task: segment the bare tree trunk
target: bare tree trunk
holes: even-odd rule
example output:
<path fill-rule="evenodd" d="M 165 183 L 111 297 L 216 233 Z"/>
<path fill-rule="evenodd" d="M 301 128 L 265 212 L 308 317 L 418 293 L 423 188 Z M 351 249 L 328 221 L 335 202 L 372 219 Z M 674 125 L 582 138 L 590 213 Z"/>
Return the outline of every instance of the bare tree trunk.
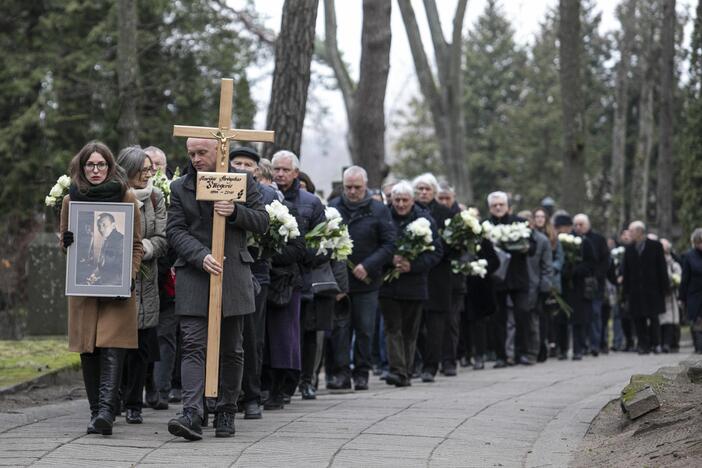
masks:
<path fill-rule="evenodd" d="M 584 119 L 581 70 L 581 58 L 582 52 L 580 16 L 580 0 L 559 0 L 559 28 L 558 35 L 560 43 L 559 52 L 560 70 L 559 70 L 562 101 L 562 108 L 564 132 L 564 146 L 561 202 L 564 208 L 572 213 L 578 212 L 584 208 L 586 196 L 584 174 L 585 165 L 584 160 L 585 154 Z"/>
<path fill-rule="evenodd" d="M 639 111 L 638 135 L 632 184 L 632 217 L 646 221 L 648 216 L 648 205 L 650 181 L 650 165 L 654 143 L 654 105 L 653 84 L 651 74 L 647 72 L 644 76 L 642 84 Z"/>
<path fill-rule="evenodd" d="M 284 4 L 280 32 L 276 40 L 275 57 L 275 65 L 266 128 L 276 132 L 275 143 L 265 145 L 263 155 L 270 158 L 272 154 L 281 149 L 290 150 L 300 157 L 301 140 L 304 123 L 312 57 L 314 52 L 316 19 L 318 7 L 318 0 L 286 0 Z"/>
<path fill-rule="evenodd" d="M 352 162 L 367 169 L 370 187 L 380 187 L 385 174 L 385 127 L 384 104 L 389 68 L 389 58 L 391 42 L 391 0 L 363 0 L 362 49 L 358 84 L 354 83 L 341 59 L 336 39 L 336 16 L 333 0 L 325 0 L 325 45 L 328 62 L 332 68 L 343 96 L 349 125 L 347 140 Z"/>
<path fill-rule="evenodd" d="M 675 29 L 676 25 L 675 0 L 663 0 L 663 22 L 661 30 L 661 42 L 662 47 L 660 65 L 660 104 L 659 127 L 659 146 L 657 168 L 657 216 L 659 232 L 663 236 L 669 237 L 672 233 L 673 189 L 673 159 L 672 150 L 673 128 L 673 97 L 674 81 Z"/>
<path fill-rule="evenodd" d="M 440 146 L 442 158 L 446 167 L 446 176 L 455 189 L 458 197 L 463 200 L 473 202 L 473 192 L 468 169 L 465 142 L 465 122 L 463 106 L 463 82 L 461 78 L 462 41 L 462 32 L 467 0 L 459 0 L 454 14 L 452 40 L 450 44 L 445 40 L 440 22 L 435 0 L 424 0 L 424 3 L 437 65 L 437 84 L 427 58 L 414 11 L 410 0 L 397 0 L 400 9 L 408 38 L 422 95 L 427 103 L 432 114 L 435 134 Z"/>
<path fill-rule="evenodd" d="M 611 180 L 612 180 L 611 189 L 614 211 L 613 216 L 608 217 L 608 231 L 612 232 L 610 219 L 614 217 L 614 226 L 618 231 L 626 221 L 626 178 L 625 173 L 626 163 L 626 134 L 628 118 L 628 105 L 629 73 L 631 57 L 631 51 L 634 38 L 634 26 L 636 6 L 636 0 L 629 0 L 618 13 L 621 24 L 622 33 L 619 41 L 620 59 L 617 67 L 616 82 L 616 95 L 614 111 L 614 121 L 612 139 Z"/>
<path fill-rule="evenodd" d="M 118 90 L 120 106 L 119 118 L 117 125 L 119 136 L 119 146 L 123 147 L 138 143 L 138 120 L 137 116 L 138 86 L 137 24 L 138 20 L 137 13 L 136 0 L 118 0 L 118 48 L 117 52 Z"/>

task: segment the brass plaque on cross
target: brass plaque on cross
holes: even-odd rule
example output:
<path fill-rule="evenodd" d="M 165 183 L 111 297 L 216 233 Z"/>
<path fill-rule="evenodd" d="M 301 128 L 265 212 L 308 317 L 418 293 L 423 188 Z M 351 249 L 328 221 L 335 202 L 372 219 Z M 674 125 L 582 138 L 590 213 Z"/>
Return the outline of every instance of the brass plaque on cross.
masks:
<path fill-rule="evenodd" d="M 220 200 L 240 202 L 246 202 L 247 179 L 246 174 L 234 173 L 202 172 L 197 172 L 197 183 L 196 200 L 215 201 Z"/>

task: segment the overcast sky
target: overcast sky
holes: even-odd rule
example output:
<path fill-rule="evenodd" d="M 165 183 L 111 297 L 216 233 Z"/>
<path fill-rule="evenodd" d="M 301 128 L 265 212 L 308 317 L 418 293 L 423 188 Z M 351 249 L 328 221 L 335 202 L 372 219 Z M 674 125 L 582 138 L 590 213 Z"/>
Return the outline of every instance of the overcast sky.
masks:
<path fill-rule="evenodd" d="M 328 193 L 332 180 L 339 180 L 339 167 L 350 164 L 345 142 L 347 123 L 340 91 L 326 89 L 319 84 L 313 84 L 310 89 L 311 93 L 302 145 L 302 169 L 308 172 L 318 187 Z M 392 11 L 392 41 L 390 57 L 390 70 L 385 104 L 387 125 L 386 144 L 388 159 L 392 159 L 393 124 L 395 111 L 402 108 L 410 98 L 419 94 L 412 58 L 398 6 L 393 0 Z M 351 76 L 357 80 L 361 48 L 362 0 L 345 0 L 336 2 L 338 44 L 344 58 L 351 67 Z M 500 4 L 515 29 L 517 43 L 531 44 L 548 10 L 557 6 L 559 0 L 503 0 Z M 254 81 L 253 94 L 258 110 L 256 121 L 257 128 L 263 128 L 269 99 L 273 59 L 258 68 L 249 70 L 249 78 Z M 259 12 L 266 17 L 266 26 L 275 32 L 279 31 L 284 0 L 254 0 Z M 619 0 L 598 0 L 598 7 L 602 12 L 601 31 L 610 31 L 620 27 L 613 13 Z M 450 38 L 456 0 L 437 0 L 445 37 Z M 487 0 L 469 0 L 464 26 L 464 35 L 472 28 L 485 7 Z M 433 56 L 422 0 L 412 0 L 428 56 Z M 320 8 L 317 18 L 317 36 L 322 38 L 324 34 L 324 19 L 323 0 L 320 0 Z M 331 70 L 324 66 L 313 64 L 313 74 L 331 76 Z M 232 6 L 241 7 L 247 0 L 228 0 Z M 693 0 L 678 0 L 678 8 L 689 6 Z"/>

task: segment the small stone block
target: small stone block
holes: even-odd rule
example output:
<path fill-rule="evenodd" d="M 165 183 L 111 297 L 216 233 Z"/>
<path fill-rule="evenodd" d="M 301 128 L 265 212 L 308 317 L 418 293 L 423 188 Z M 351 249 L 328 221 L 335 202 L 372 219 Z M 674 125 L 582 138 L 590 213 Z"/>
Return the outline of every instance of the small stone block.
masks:
<path fill-rule="evenodd" d="M 688 367 L 687 374 L 688 377 L 692 383 L 702 383 L 702 362 L 697 362 Z"/>
<path fill-rule="evenodd" d="M 654 391 L 650 386 L 646 386 L 631 396 L 626 398 L 623 397 L 621 401 L 623 410 L 628 416 L 632 420 L 657 409 L 661 406 L 658 398 Z"/>

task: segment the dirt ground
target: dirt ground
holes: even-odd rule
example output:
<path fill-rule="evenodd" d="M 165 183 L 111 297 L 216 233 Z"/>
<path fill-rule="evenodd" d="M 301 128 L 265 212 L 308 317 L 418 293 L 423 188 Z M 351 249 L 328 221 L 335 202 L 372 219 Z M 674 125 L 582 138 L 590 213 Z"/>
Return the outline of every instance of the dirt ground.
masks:
<path fill-rule="evenodd" d="M 602 410 L 592 423 L 580 447 L 578 454 L 570 465 L 576 467 L 681 467 L 702 466 L 702 384 L 671 382 L 658 394 L 662 407 L 631 422 L 622 411 L 618 399 L 611 402 Z"/>
<path fill-rule="evenodd" d="M 82 377 L 80 371 L 64 372 L 57 384 L 41 384 L 33 386 L 25 390 L 12 394 L 0 395 L 0 412 L 9 412 L 29 407 L 33 407 L 78 399 L 86 398 Z"/>

